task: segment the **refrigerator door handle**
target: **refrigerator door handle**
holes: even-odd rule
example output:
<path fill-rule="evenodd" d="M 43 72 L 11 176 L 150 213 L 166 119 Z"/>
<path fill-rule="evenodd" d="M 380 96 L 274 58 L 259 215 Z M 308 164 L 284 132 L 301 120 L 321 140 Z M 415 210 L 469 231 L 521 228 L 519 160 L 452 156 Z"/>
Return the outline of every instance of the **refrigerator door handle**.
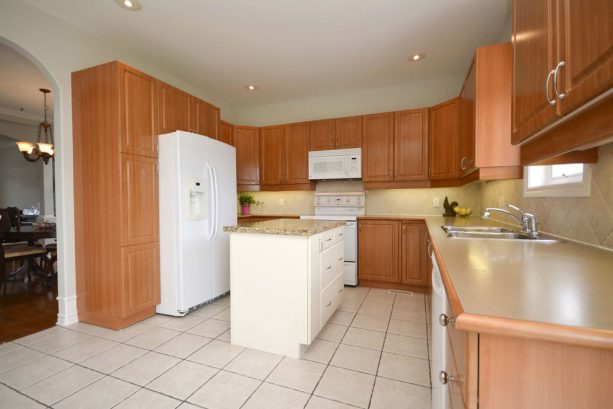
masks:
<path fill-rule="evenodd" d="M 219 193 L 217 173 L 214 165 L 211 165 L 212 172 L 214 184 L 214 218 L 215 224 L 214 223 L 213 241 L 217 238 L 219 231 Z"/>
<path fill-rule="evenodd" d="M 208 191 L 209 195 L 209 207 L 207 239 L 210 240 L 213 238 L 215 226 L 215 201 L 214 197 L 215 193 L 214 182 L 213 170 L 210 164 L 207 163 L 205 166 L 207 174 L 209 187 Z"/>

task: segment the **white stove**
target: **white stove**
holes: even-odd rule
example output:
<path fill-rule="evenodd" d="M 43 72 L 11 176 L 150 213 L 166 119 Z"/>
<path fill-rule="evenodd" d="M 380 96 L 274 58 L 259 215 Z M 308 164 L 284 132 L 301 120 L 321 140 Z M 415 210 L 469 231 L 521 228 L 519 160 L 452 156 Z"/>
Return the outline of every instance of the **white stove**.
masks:
<path fill-rule="evenodd" d="M 345 192 L 343 193 L 315 193 L 315 215 L 304 215 L 299 218 L 303 219 L 326 220 L 338 220 L 345 221 L 345 230 L 344 279 L 345 285 L 358 286 L 357 265 L 357 217 L 364 214 L 364 207 L 365 199 L 364 192 Z"/>

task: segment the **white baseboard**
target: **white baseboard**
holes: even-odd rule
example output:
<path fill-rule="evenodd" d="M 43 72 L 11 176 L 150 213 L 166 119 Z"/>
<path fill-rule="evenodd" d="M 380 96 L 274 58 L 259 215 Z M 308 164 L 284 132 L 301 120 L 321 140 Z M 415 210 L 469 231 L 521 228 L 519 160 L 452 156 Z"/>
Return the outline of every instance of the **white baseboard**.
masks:
<path fill-rule="evenodd" d="M 68 326 L 78 322 L 78 318 L 76 302 L 77 296 L 71 296 L 69 297 L 58 297 L 58 317 L 57 326 Z"/>

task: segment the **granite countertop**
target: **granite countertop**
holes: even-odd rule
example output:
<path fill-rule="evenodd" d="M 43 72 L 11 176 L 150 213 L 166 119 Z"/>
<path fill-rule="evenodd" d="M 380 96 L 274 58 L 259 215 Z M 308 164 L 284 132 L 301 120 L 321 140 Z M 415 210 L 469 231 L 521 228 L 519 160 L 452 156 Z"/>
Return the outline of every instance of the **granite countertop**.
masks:
<path fill-rule="evenodd" d="M 441 216 L 427 216 L 425 218 L 442 274 L 448 276 L 449 281 L 445 283 L 453 307 L 455 297 L 461 311 L 454 311 L 458 316 L 457 325 L 460 329 L 548 339 L 608 348 L 613 347 L 613 252 L 571 241 L 552 243 L 513 240 L 461 239 L 448 238 L 440 226 L 445 225 L 479 226 L 505 224 L 476 217 L 460 218 L 445 218 Z"/>
<path fill-rule="evenodd" d="M 265 234 L 286 235 L 309 236 L 318 234 L 344 225 L 345 221 L 300 220 L 302 219 L 276 219 L 272 220 L 249 223 L 233 226 L 225 226 L 223 231 L 233 233 L 242 233 Z"/>

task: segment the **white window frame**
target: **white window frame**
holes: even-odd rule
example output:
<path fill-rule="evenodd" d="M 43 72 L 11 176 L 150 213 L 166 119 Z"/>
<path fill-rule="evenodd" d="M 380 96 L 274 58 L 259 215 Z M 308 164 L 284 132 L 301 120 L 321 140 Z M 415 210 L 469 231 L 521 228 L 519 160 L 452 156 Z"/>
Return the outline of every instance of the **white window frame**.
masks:
<path fill-rule="evenodd" d="M 524 175 L 523 182 L 524 188 L 523 197 L 590 197 L 591 167 L 589 164 L 583 164 L 583 171 L 581 176 L 574 175 L 564 179 L 551 177 L 553 165 L 540 166 L 545 170 L 545 184 L 541 186 L 529 187 L 529 175 L 532 167 L 524 167 Z"/>

